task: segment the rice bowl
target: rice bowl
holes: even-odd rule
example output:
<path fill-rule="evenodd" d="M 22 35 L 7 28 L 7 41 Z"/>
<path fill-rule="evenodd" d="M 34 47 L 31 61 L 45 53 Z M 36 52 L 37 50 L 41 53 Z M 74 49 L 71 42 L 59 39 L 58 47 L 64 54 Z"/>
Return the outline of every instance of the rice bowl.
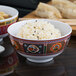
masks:
<path fill-rule="evenodd" d="M 68 43 L 69 42 L 72 31 L 72 29 L 68 24 L 58 21 L 46 19 L 31 19 L 33 20 L 28 20 L 22 21 L 15 23 L 8 27 L 8 33 L 12 44 L 16 51 L 21 55 L 27 58 L 27 60 L 32 61 L 30 62 L 42 63 L 50 61 L 55 57 L 62 53 L 64 49 Z M 39 21 L 44 21 L 44 22 L 46 21 L 51 24 L 55 26 L 54 27 L 60 31 L 60 36 L 56 38 L 42 39 L 44 38 L 37 40 L 39 39 L 33 39 L 35 38 L 31 39 L 32 38 L 28 39 L 27 37 L 27 39 L 23 37 L 19 37 L 22 35 L 18 36 L 18 34 L 19 32 L 22 27 L 26 26 L 26 23 L 32 22 L 33 24 L 36 20 Z M 26 33 L 29 31 L 25 30 Z M 46 29 L 48 30 L 47 27 Z M 26 37 L 25 33 L 24 34 Z M 52 25 L 51 27 L 53 27 Z M 39 32 L 41 32 L 40 30 Z M 32 34 L 31 32 L 30 34 Z M 46 33 L 47 35 L 47 32 Z"/>

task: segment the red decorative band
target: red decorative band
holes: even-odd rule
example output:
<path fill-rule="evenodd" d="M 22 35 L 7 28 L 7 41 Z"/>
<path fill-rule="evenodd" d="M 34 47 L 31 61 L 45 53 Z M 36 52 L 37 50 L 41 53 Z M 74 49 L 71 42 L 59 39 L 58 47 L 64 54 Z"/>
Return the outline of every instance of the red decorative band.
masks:
<path fill-rule="evenodd" d="M 5 26 L 2 26 L 0 27 L 0 35 L 5 34 L 7 33 L 7 29 L 10 25 L 13 24 L 12 22 L 11 24 Z M 14 22 L 15 23 L 15 22 Z"/>

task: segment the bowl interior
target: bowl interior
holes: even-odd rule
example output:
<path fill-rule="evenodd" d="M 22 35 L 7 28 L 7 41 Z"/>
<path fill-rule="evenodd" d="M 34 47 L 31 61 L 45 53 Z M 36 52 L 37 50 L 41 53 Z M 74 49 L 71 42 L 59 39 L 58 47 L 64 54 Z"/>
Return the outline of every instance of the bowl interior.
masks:
<path fill-rule="evenodd" d="M 18 15 L 18 11 L 16 9 L 8 6 L 3 6 L 3 5 L 0 5 L 0 12 L 4 12 L 9 15 L 12 16 L 11 19 L 13 16 L 17 16 Z M 0 20 L 0 22 L 4 21 L 4 20 Z M 7 19 L 4 19 L 7 20 Z M 10 19 L 8 18 L 8 19 Z"/>
<path fill-rule="evenodd" d="M 8 32 L 9 34 L 13 36 L 18 37 L 15 35 L 19 32 L 20 28 L 26 24 L 26 22 L 31 22 L 29 21 L 34 22 L 35 20 L 42 21 L 40 20 L 44 21 L 47 21 L 54 25 L 56 29 L 57 28 L 61 31 L 61 35 L 62 35 L 60 38 L 64 37 L 70 34 L 72 31 L 71 27 L 67 24 L 62 22 L 53 20 L 43 19 L 31 19 L 33 20 L 29 20 L 21 21 L 11 25 L 10 27 L 9 25 Z M 48 30 L 48 29 L 47 28 L 47 30 Z M 22 39 L 23 39 L 23 38 L 22 37 Z"/>

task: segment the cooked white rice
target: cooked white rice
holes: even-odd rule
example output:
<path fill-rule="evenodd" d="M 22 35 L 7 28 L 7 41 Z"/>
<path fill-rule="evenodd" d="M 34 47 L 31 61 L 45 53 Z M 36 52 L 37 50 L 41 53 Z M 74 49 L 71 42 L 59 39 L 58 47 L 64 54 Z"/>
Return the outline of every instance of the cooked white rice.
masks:
<path fill-rule="evenodd" d="M 58 29 L 54 27 L 55 26 L 50 23 L 46 21 L 37 21 L 37 20 L 34 22 L 30 22 L 26 23 L 22 28 L 21 26 L 19 33 L 18 32 L 17 37 L 28 39 L 37 40 L 44 40 L 57 38 L 61 37 L 61 33 Z"/>

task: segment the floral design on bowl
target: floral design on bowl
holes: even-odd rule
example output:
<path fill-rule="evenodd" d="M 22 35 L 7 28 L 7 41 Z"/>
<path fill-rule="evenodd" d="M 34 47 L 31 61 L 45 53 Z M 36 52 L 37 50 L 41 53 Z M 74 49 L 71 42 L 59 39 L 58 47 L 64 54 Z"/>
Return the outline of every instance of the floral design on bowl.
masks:
<path fill-rule="evenodd" d="M 27 49 L 29 52 L 35 53 L 39 51 L 39 48 L 35 45 L 29 45 Z"/>
<path fill-rule="evenodd" d="M 65 42 L 63 41 L 59 42 L 50 44 L 47 45 L 47 53 L 56 53 L 63 50 L 65 45 Z"/>
<path fill-rule="evenodd" d="M 23 48 L 24 48 L 24 52 L 27 54 L 31 54 L 29 55 L 33 54 L 34 55 L 39 54 L 37 55 L 42 54 L 43 54 L 43 45 L 37 44 L 32 44 L 24 43 Z M 26 46 L 25 47 L 25 45 L 26 45 Z"/>

